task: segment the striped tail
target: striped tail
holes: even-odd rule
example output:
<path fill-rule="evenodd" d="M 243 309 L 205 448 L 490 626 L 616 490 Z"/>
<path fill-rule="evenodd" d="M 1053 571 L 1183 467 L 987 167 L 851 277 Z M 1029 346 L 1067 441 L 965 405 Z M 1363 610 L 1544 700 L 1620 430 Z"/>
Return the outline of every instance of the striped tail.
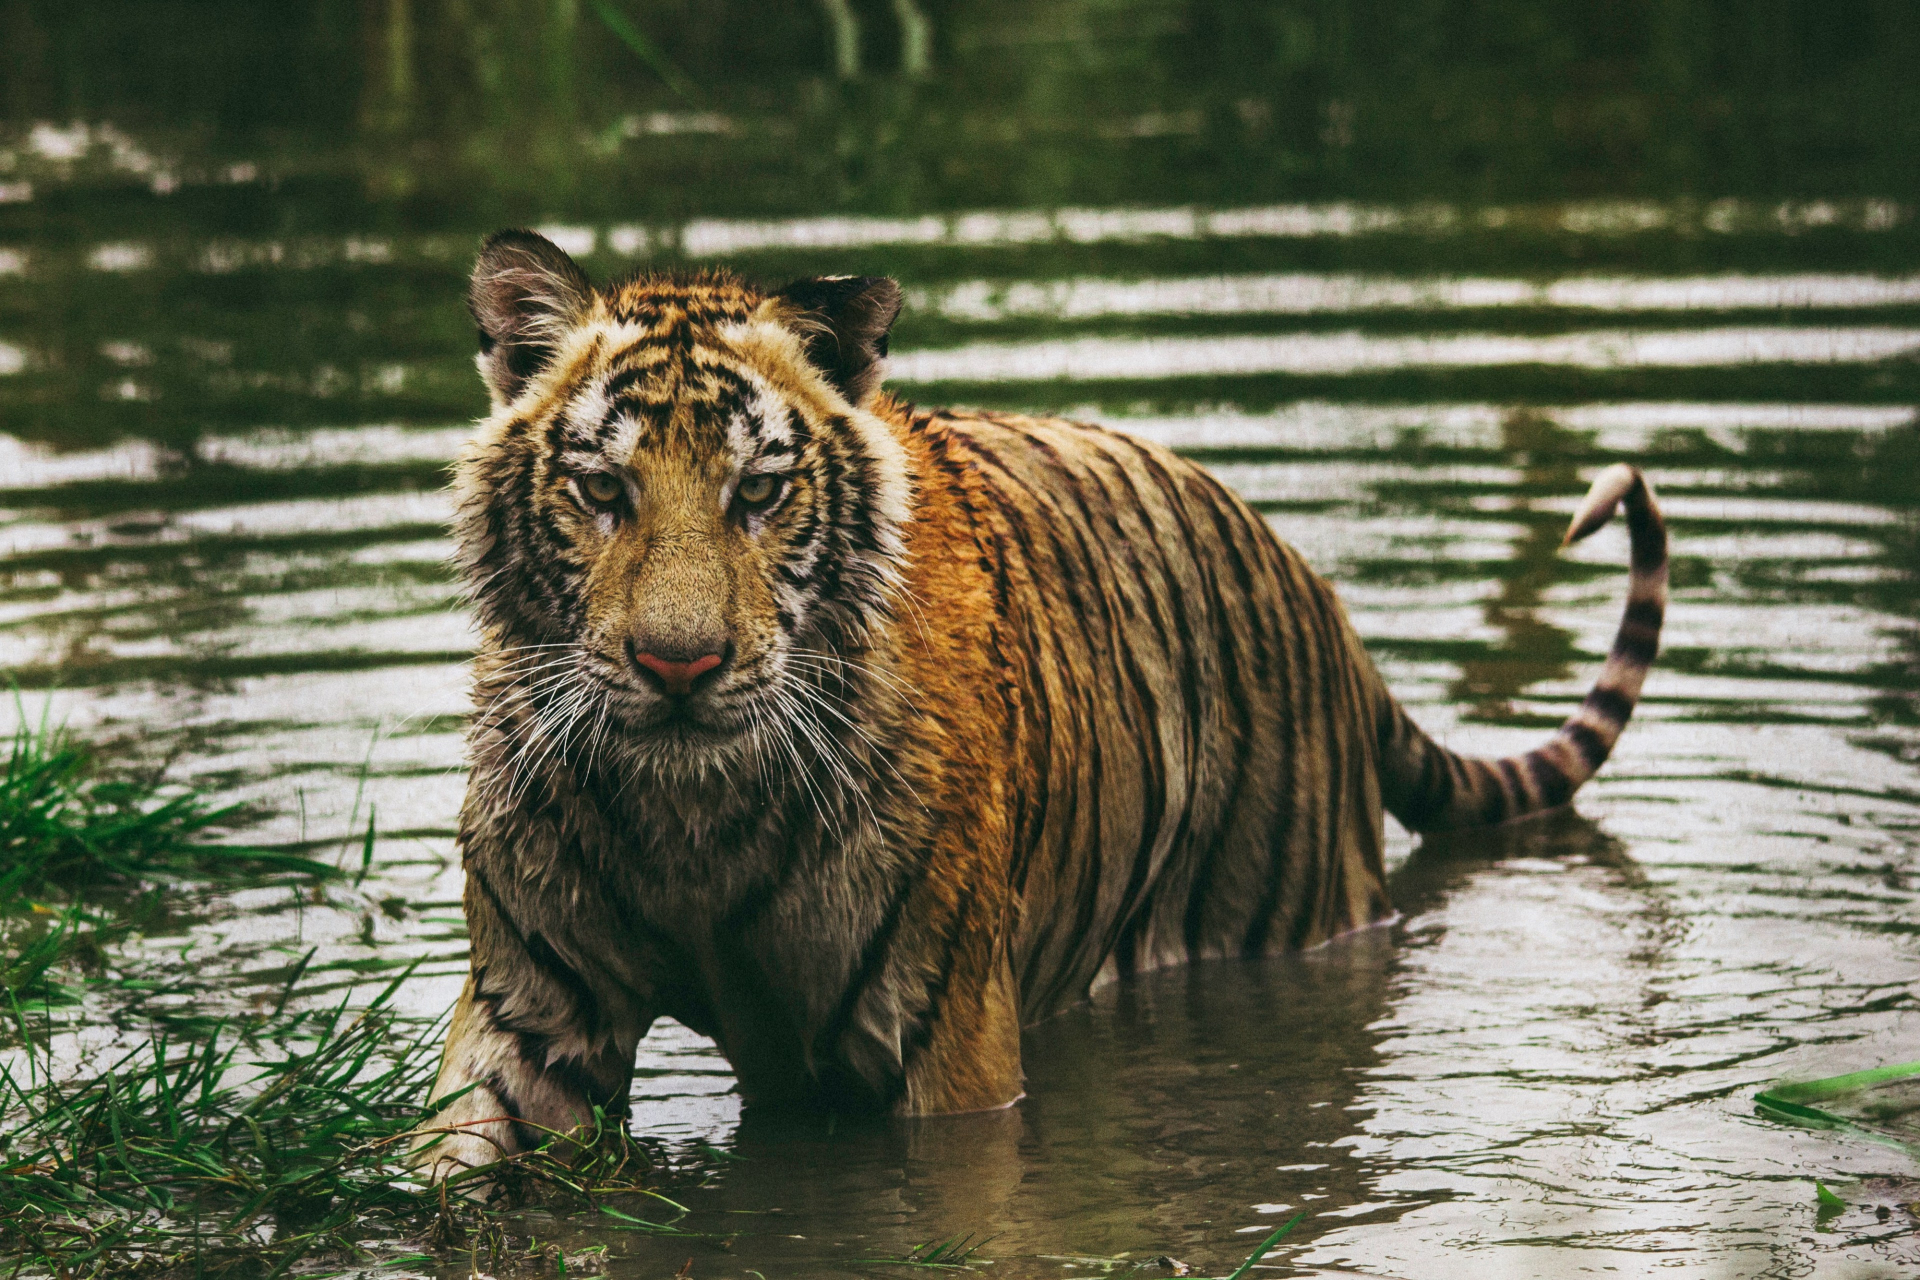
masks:
<path fill-rule="evenodd" d="M 1545 744 L 1522 755 L 1492 760 L 1463 757 L 1434 742 L 1382 688 L 1380 759 L 1382 796 L 1388 811 L 1414 832 L 1491 825 L 1564 805 L 1606 760 L 1633 711 L 1657 651 L 1667 595 L 1667 532 L 1652 489 L 1637 467 L 1616 463 L 1600 473 L 1572 521 L 1562 546 L 1570 545 L 1604 526 L 1624 500 L 1631 541 L 1631 566 L 1627 604 L 1604 668 L 1582 705 Z"/>

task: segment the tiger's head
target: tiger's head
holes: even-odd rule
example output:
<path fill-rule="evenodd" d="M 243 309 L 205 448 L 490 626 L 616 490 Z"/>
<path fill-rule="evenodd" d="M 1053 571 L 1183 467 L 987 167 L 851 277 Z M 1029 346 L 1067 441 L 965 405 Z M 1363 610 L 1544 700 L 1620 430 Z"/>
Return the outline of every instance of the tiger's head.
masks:
<path fill-rule="evenodd" d="M 892 430 L 871 411 L 900 289 L 887 278 L 821 277 L 764 294 L 725 274 L 644 276 L 598 289 L 560 248 L 530 231 L 506 231 L 487 241 L 470 280 L 469 305 L 480 332 L 478 364 L 493 407 L 456 469 L 458 563 L 505 680 L 530 704 L 549 738 L 619 738 L 623 749 L 674 773 L 701 773 L 806 712 L 804 685 L 835 674 L 889 621 L 901 575 L 911 492 L 906 454 Z"/>

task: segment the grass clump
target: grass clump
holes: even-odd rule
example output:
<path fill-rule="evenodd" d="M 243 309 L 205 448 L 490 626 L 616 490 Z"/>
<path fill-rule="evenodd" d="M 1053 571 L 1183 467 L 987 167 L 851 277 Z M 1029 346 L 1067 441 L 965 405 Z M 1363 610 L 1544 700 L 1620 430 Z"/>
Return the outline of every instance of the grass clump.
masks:
<path fill-rule="evenodd" d="M 114 776 L 103 771 L 93 749 L 43 716 L 36 726 L 22 712 L 0 767 L 0 905 L 30 904 L 56 894 L 70 897 L 103 888 L 209 878 L 223 874 L 293 873 L 318 876 L 338 875 L 337 868 L 291 853 L 209 842 L 207 833 L 235 820 L 239 806 L 213 808 L 193 793 L 165 796 L 157 778 Z"/>
<path fill-rule="evenodd" d="M 324 1011 L 256 1016 L 219 1022 L 194 1035 L 159 1032 L 97 1072 L 62 1082 L 28 1042 L 25 1065 L 0 1068 L 0 1113 L 8 1119 L 0 1181 L 0 1248 L 19 1268 L 67 1274 L 209 1272 L 288 1267 L 316 1247 L 338 1245 L 345 1229 L 378 1234 L 381 1213 L 409 1206 L 417 1198 L 399 1187 L 401 1136 L 419 1120 L 434 1061 L 424 1034 L 408 1035 L 388 1008 L 394 985 L 367 1009 L 349 1017 L 344 1004 Z"/>
<path fill-rule="evenodd" d="M 933 1268 L 966 1268 L 977 1262 L 990 1264 L 991 1260 L 973 1260 L 974 1253 L 991 1238 L 976 1239 L 976 1234 L 967 1233 L 936 1242 L 926 1243 L 909 1252 L 902 1261 L 914 1266 Z"/>
<path fill-rule="evenodd" d="M 0 756 L 0 992 L 15 1001 L 43 1006 L 73 1004 L 81 988 L 57 978 L 60 968 L 104 962 L 106 949 L 161 914 L 163 892 L 182 884 L 265 876 L 338 877 L 337 868 L 294 853 L 214 842 L 209 837 L 241 816 L 239 806 L 214 807 L 193 793 L 167 793 L 158 778 L 105 772 L 94 749 L 43 715 L 34 723 L 16 699 L 17 725 Z"/>
<path fill-rule="evenodd" d="M 980 1237 L 974 1232 L 953 1235 L 945 1240 L 920 1243 L 903 1255 L 897 1257 L 866 1259 L 860 1262 L 888 1265 L 959 1271 L 992 1264 L 993 1260 L 975 1258 L 976 1251 L 992 1240 L 992 1236 Z"/>
<path fill-rule="evenodd" d="M 415 1185 L 406 1161 L 417 1128 L 445 1102 L 429 1098 L 444 1026 L 401 1016 L 392 1003 L 411 968 L 358 1010 L 346 998 L 324 1009 L 298 1009 L 293 992 L 307 962 L 299 963 L 270 1007 L 219 1019 L 178 1009 L 154 1014 L 142 1040 L 80 1067 L 54 1061 L 52 1006 L 79 1000 L 80 989 L 59 982 L 63 967 L 105 966 L 111 946 L 156 918 L 167 896 L 183 884 L 284 877 L 333 880 L 345 872 L 296 854 L 219 843 L 209 838 L 238 815 L 191 794 L 165 794 L 156 780 L 106 775 L 95 752 L 61 729 L 22 718 L 0 763 L 0 1023 L 10 1016 L 18 1044 L 0 1060 L 0 1272 L 65 1275 L 281 1275 L 291 1269 L 401 1261 L 409 1250 L 462 1251 L 474 1261 L 513 1258 L 517 1245 L 506 1210 L 528 1192 L 547 1200 L 641 1194 L 651 1161 L 618 1124 L 503 1161 L 468 1177 L 490 1179 L 501 1193 L 485 1206 Z M 370 828 L 359 872 L 364 876 L 373 845 Z"/>
<path fill-rule="evenodd" d="M 24 1065 L 0 1068 L 0 1251 L 16 1274 L 183 1276 L 278 1276 L 301 1264 L 338 1266 L 388 1261 L 424 1245 L 439 1253 L 469 1248 L 477 1261 L 515 1250 L 508 1210 L 524 1196 L 591 1204 L 628 1193 L 665 1201 L 644 1185 L 652 1161 L 617 1124 L 502 1161 L 468 1176 L 490 1178 L 501 1192 L 486 1206 L 416 1185 L 406 1162 L 418 1127 L 444 1103 L 429 1096 L 443 1026 L 400 1017 L 390 1006 L 403 974 L 366 1007 L 266 1013 L 225 1020 L 188 1033 L 157 1032 L 101 1069 L 64 1081 L 29 1048 Z"/>

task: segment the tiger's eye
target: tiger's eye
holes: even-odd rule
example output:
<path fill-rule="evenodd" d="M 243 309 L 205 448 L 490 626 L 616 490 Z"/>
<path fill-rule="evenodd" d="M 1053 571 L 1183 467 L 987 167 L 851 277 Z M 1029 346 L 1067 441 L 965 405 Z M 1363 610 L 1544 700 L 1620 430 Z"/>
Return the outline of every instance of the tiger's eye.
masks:
<path fill-rule="evenodd" d="M 593 473 L 583 479 L 582 486 L 589 499 L 599 505 L 610 505 L 620 497 L 622 490 L 621 484 L 614 476 L 604 473 Z"/>
<path fill-rule="evenodd" d="M 757 474 L 743 477 L 740 481 L 737 490 L 737 495 L 742 502 L 750 506 L 759 506 L 770 502 L 779 491 L 781 483 L 779 478 L 772 475 Z"/>

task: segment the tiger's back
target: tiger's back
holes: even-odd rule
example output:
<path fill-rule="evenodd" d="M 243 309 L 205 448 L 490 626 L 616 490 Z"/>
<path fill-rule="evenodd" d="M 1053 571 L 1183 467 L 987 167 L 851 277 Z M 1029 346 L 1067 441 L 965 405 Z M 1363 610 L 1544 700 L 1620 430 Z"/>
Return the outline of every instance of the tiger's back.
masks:
<path fill-rule="evenodd" d="M 1002 656 L 1020 692 L 1012 802 L 1015 841 L 1010 880 L 1023 911 L 1012 945 L 1025 1022 L 1079 1000 L 1099 977 L 1207 958 L 1307 947 L 1387 913 L 1374 720 L 1378 680 L 1332 590 L 1244 504 L 1196 465 L 1132 437 L 1066 421 L 985 415 L 918 415 L 911 429 L 927 441 L 926 503 L 939 504 L 939 489 L 964 496 L 991 574 Z"/>

